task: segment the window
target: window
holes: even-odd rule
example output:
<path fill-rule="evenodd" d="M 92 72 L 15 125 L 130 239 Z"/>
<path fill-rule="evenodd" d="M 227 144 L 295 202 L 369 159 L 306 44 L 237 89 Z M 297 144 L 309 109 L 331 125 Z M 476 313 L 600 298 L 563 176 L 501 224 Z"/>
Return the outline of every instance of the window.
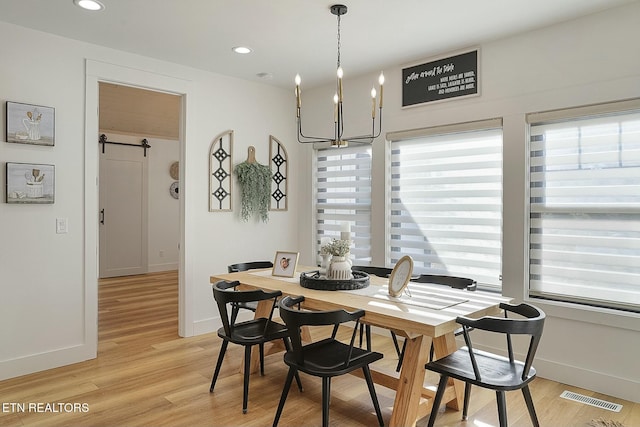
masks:
<path fill-rule="evenodd" d="M 351 248 L 351 256 L 356 262 L 367 263 L 371 261 L 371 145 L 354 144 L 348 147 L 320 149 L 316 151 L 316 242 L 319 253 L 321 239 L 326 237 L 339 238 L 343 224 L 348 222 L 353 244 Z"/>
<path fill-rule="evenodd" d="M 530 134 L 529 152 L 530 156 L 529 181 L 530 188 L 529 225 L 529 291 L 532 296 L 640 311 L 640 99 L 622 102 L 528 115 Z"/>
<path fill-rule="evenodd" d="M 418 273 L 443 274 L 472 278 L 485 287 L 500 288 L 502 224 L 502 119 L 484 121 L 388 134 L 387 139 L 391 141 L 391 172 L 389 198 L 390 213 L 388 231 L 389 251 L 386 262 L 393 266 L 402 255 L 410 255 L 414 261 L 414 271 Z"/>

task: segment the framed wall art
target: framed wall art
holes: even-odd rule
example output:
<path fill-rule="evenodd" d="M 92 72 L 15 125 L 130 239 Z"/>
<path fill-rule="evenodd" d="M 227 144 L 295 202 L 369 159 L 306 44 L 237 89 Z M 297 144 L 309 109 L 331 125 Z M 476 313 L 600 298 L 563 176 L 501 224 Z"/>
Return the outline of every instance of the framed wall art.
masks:
<path fill-rule="evenodd" d="M 430 61 L 402 69 L 402 108 L 437 101 L 456 99 L 480 95 L 480 89 L 479 48 L 444 57 L 440 57 Z"/>
<path fill-rule="evenodd" d="M 55 108 L 42 106 L 7 101 L 6 106 L 6 142 L 50 146 L 55 146 Z"/>
<path fill-rule="evenodd" d="M 6 203 L 15 204 L 53 204 L 55 197 L 55 166 L 46 164 L 18 163 L 12 163 L 6 162 Z"/>

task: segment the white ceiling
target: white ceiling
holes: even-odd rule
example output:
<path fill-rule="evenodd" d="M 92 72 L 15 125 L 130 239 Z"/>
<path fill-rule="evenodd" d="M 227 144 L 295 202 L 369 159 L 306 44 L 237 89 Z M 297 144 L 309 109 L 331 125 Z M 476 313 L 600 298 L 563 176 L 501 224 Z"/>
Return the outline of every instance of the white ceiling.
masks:
<path fill-rule="evenodd" d="M 76 7 L 72 0 L 1 0 L 0 5 L 0 20 L 49 33 L 248 80 L 261 81 L 283 87 L 292 87 L 295 74 L 299 72 L 306 87 L 328 82 L 335 77 L 337 19 L 329 12 L 332 0 L 101 0 L 106 7 L 102 12 L 89 12 Z M 346 76 L 378 71 L 387 67 L 407 64 L 460 49 L 479 45 L 486 41 L 546 26 L 640 0 L 343 0 L 350 10 L 341 20 L 341 62 Z M 254 50 L 249 56 L 232 53 L 231 47 L 245 44 Z M 260 78 L 259 73 L 267 73 L 272 77 Z"/>

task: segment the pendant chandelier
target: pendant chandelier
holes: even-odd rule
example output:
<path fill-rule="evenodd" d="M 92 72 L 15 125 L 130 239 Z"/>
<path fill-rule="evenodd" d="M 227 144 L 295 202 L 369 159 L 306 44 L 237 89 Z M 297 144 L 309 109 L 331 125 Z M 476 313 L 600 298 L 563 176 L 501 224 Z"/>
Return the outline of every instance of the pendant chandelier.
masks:
<path fill-rule="evenodd" d="M 336 92 L 333 99 L 334 103 L 334 135 L 330 137 L 318 137 L 305 135 L 302 130 L 301 99 L 300 76 L 296 74 L 295 81 L 296 109 L 298 142 L 303 143 L 325 143 L 330 142 L 333 147 L 346 147 L 349 142 L 358 143 L 371 143 L 381 134 L 382 118 L 384 76 L 382 72 L 379 77 L 379 100 L 376 99 L 377 93 L 374 86 L 371 90 L 372 107 L 371 112 L 372 127 L 370 134 L 350 137 L 343 136 L 344 127 L 343 104 L 343 71 L 340 62 L 340 24 L 341 16 L 347 14 L 347 6 L 338 4 L 330 7 L 331 13 L 337 16 L 337 71 Z M 377 132 L 376 129 L 376 109 L 379 109 Z"/>

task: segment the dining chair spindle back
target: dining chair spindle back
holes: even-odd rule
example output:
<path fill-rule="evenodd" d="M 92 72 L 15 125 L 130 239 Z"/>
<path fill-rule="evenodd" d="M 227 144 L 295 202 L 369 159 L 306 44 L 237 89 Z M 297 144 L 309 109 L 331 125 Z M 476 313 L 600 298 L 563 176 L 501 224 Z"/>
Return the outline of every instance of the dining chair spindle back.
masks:
<path fill-rule="evenodd" d="M 239 263 L 228 265 L 228 273 L 239 272 L 257 269 L 272 268 L 274 264 L 270 261 L 253 261 L 247 262 Z M 232 319 L 232 323 L 234 322 L 238 314 L 240 309 L 244 309 L 255 313 L 257 306 L 257 302 L 246 302 L 242 303 L 237 303 L 233 305 Z"/>
<path fill-rule="evenodd" d="M 292 349 L 285 354 L 284 359 L 289 369 L 273 424 L 276 427 L 279 421 L 293 378 L 299 371 L 314 376 L 322 378 L 322 422 L 324 427 L 329 426 L 329 406 L 331 378 L 361 369 L 367 384 L 380 427 L 384 425 L 379 404 L 369 366 L 373 362 L 382 359 L 382 354 L 353 346 L 357 331 L 360 318 L 365 314 L 364 310 L 359 310 L 348 312 L 344 310 L 326 311 L 306 311 L 300 309 L 300 304 L 305 300 L 303 296 L 295 297 L 287 296 L 281 299 L 279 306 L 280 315 L 291 332 Z M 322 338 L 322 334 L 319 330 L 314 336 L 314 342 L 303 345 L 300 331 L 303 326 L 307 327 L 324 326 L 333 326 L 332 333 L 325 329 L 328 336 Z M 346 322 L 354 322 L 349 345 L 335 338 L 335 329 Z"/>
<path fill-rule="evenodd" d="M 286 326 L 272 320 L 273 313 L 276 307 L 278 298 L 282 295 L 282 291 L 271 291 L 257 290 L 239 291 L 235 289 L 241 283 L 237 282 L 220 281 L 213 284 L 213 295 L 218 307 L 222 323 L 222 327 L 218 329 L 217 334 L 223 340 L 221 346 L 209 392 L 213 393 L 215 386 L 229 342 L 244 346 L 243 413 L 247 412 L 249 381 L 251 354 L 251 350 L 254 345 L 258 345 L 260 353 L 260 373 L 264 376 L 264 342 L 282 339 L 286 349 L 290 349 L 289 331 Z M 232 313 L 229 313 L 229 306 L 233 309 L 233 304 L 239 303 L 264 301 L 272 299 L 272 307 L 268 318 L 257 318 L 252 320 L 236 323 Z M 302 390 L 300 379 L 296 376 L 298 387 Z"/>

